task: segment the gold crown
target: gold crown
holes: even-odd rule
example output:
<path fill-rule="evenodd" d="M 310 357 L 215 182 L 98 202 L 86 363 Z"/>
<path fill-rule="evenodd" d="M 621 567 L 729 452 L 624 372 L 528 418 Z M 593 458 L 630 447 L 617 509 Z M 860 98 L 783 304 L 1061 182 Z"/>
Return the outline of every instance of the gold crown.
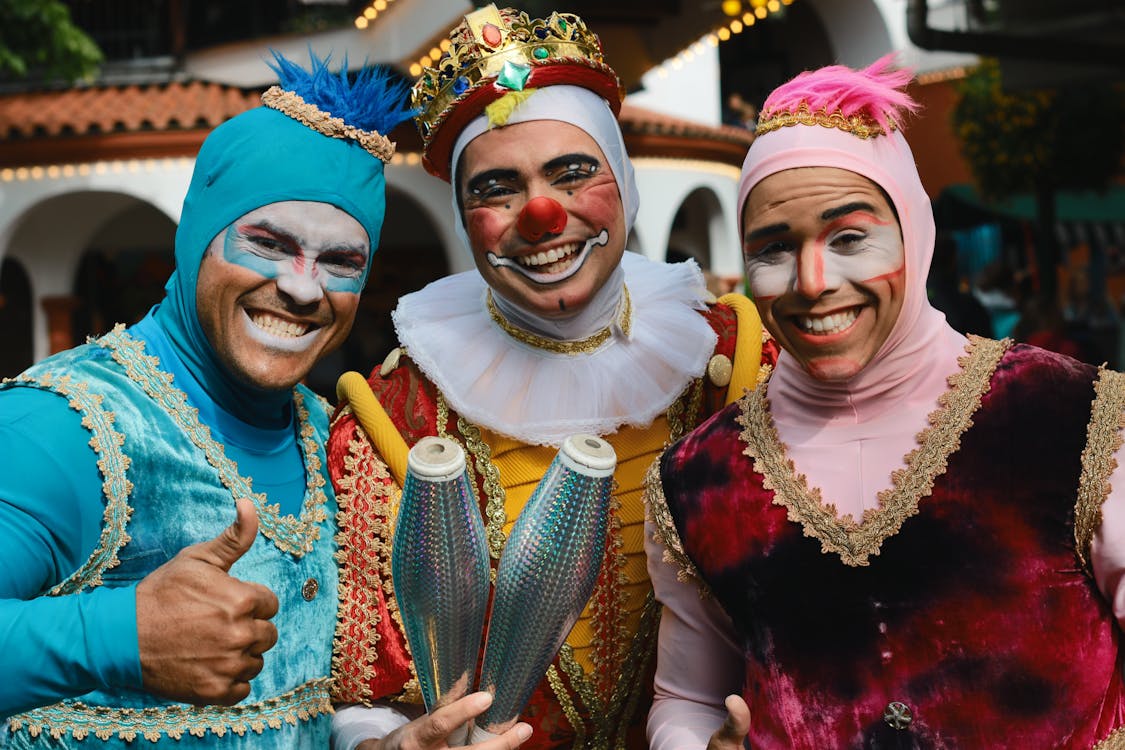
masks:
<path fill-rule="evenodd" d="M 507 93 L 546 85 L 567 84 L 583 86 L 603 96 L 616 114 L 619 110 L 622 97 L 621 84 L 614 71 L 605 64 L 600 41 L 577 15 L 555 12 L 545 19 L 531 19 L 525 12 L 488 5 L 469 14 L 450 34 L 451 47 L 434 66 L 425 68 L 412 90 L 412 106 L 420 112 L 415 119 L 423 140 L 427 170 L 448 180 L 448 160 L 453 140 L 463 127 L 489 104 Z"/>
<path fill-rule="evenodd" d="M 805 102 L 801 102 L 795 111 L 775 110 L 761 112 L 755 131 L 756 136 L 785 127 L 800 125 L 818 126 L 838 129 L 852 134 L 862 139 L 866 139 L 886 134 L 884 128 L 868 115 L 861 112 L 848 117 L 839 111 L 828 112 L 822 108 L 813 112 Z M 889 129 L 893 132 L 896 128 L 894 121 L 888 121 Z"/>

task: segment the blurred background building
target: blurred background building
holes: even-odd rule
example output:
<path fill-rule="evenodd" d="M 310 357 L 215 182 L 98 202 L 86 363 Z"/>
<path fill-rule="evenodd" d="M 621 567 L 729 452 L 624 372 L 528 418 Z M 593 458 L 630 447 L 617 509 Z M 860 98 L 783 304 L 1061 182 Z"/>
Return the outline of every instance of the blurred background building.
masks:
<path fill-rule="evenodd" d="M 1120 83 L 1125 72 L 1125 11 L 1118 0 L 981 0 L 572 0 L 568 3 L 514 0 L 506 4 L 540 16 L 556 10 L 578 13 L 603 40 L 607 57 L 629 92 L 622 115 L 626 144 L 637 168 L 642 205 L 628 249 L 659 260 L 697 259 L 717 293 L 742 286 L 734 207 L 739 165 L 753 137 L 753 119 L 765 93 L 801 70 L 836 62 L 860 67 L 891 51 L 919 74 L 911 92 L 924 106 L 906 132 L 947 243 L 933 299 L 971 300 L 986 309 L 990 335 L 1074 329 L 1074 321 L 1094 322 L 1088 356 L 1119 363 L 1117 311 L 1125 291 L 1125 194 L 1122 181 Z M 11 376 L 46 355 L 139 317 L 159 298 L 172 265 L 175 228 L 198 146 L 214 126 L 257 103 L 274 76 L 266 64 L 271 48 L 302 62 L 310 49 L 351 65 L 386 63 L 411 80 L 443 51 L 447 31 L 475 4 L 457 0 L 0 0 L 0 376 Z M 417 133 L 406 124 L 392 135 L 400 149 L 388 167 L 388 217 L 354 333 L 338 356 L 314 372 L 312 385 L 328 395 L 342 369 L 368 370 L 395 345 L 389 315 L 397 297 L 441 276 L 473 267 L 454 234 L 449 186 L 421 170 Z M 1047 131 L 1094 154 L 1084 168 L 1080 148 L 1072 153 L 1027 137 Z M 1062 101 L 1076 92 L 1091 92 L 1076 104 Z M 1060 108 L 1082 116 L 1058 123 Z"/>

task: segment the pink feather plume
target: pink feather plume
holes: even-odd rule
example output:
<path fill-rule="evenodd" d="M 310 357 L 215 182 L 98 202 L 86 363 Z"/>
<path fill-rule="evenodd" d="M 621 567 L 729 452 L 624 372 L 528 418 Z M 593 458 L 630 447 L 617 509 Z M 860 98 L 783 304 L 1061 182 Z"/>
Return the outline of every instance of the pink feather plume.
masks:
<path fill-rule="evenodd" d="M 845 66 L 836 65 L 802 73 L 773 91 L 763 104 L 761 119 L 764 120 L 780 112 L 794 112 L 802 102 L 812 111 L 824 110 L 830 114 L 837 111 L 847 118 L 857 114 L 865 115 L 889 133 L 890 126 L 901 127 L 903 112 L 914 113 L 920 106 L 902 89 L 913 79 L 914 71 L 908 68 L 895 68 L 895 54 L 891 53 L 880 58 L 865 69 L 854 70 Z"/>

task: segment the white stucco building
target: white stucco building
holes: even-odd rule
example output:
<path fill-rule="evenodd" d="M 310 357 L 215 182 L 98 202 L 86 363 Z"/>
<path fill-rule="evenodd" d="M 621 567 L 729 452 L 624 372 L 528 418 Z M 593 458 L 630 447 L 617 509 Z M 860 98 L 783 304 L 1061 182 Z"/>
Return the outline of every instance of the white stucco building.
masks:
<path fill-rule="evenodd" d="M 395 0 L 366 27 L 308 36 L 260 39 L 189 54 L 167 80 L 127 79 L 58 91 L 0 93 L 0 329 L 0 376 L 12 375 L 38 359 L 114 322 L 106 318 L 140 315 L 156 299 L 171 264 L 174 233 L 198 145 L 214 125 L 251 106 L 273 77 L 264 62 L 272 48 L 300 61 L 309 49 L 341 59 L 389 63 L 405 71 L 473 6 L 462 0 Z M 734 218 L 738 166 L 752 137 L 744 130 L 722 126 L 718 36 L 706 34 L 686 41 L 682 53 L 647 71 L 626 101 L 622 121 L 642 192 L 640 210 L 629 248 L 655 259 L 695 257 L 720 285 L 736 283 L 742 271 Z M 454 234 L 449 185 L 423 172 L 413 135 L 407 131 L 388 170 L 388 212 L 370 284 L 352 340 L 334 366 L 371 366 L 390 347 L 386 322 L 396 297 L 440 275 L 473 267 Z M 830 49 L 809 50 L 809 58 L 861 66 L 894 49 L 921 72 L 963 64 L 964 57 L 925 54 L 911 47 L 905 33 L 905 0 L 793 0 L 816 18 Z M 733 19 L 716 16 L 716 29 L 729 28 Z"/>

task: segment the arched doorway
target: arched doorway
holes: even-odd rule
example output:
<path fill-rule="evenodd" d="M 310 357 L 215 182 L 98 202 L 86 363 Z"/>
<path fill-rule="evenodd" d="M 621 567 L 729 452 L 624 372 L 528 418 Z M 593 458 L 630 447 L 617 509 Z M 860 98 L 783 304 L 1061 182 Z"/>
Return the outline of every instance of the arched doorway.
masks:
<path fill-rule="evenodd" d="M 5 258 L 0 266 L 0 377 L 11 377 L 17 375 L 33 363 L 32 308 L 32 296 L 29 276 L 21 264 L 14 259 Z"/>
<path fill-rule="evenodd" d="M 719 295 L 735 290 L 741 279 L 740 275 L 718 275 L 713 272 L 714 265 L 712 261 L 715 246 L 731 233 L 725 225 L 725 219 L 719 199 L 711 189 L 700 187 L 688 193 L 674 216 L 665 257 L 668 262 L 681 262 L 693 258 L 703 270 L 710 292 Z"/>
<path fill-rule="evenodd" d="M 73 289 L 76 305 L 73 315 L 73 339 L 77 344 L 92 335 L 102 335 L 118 323 L 131 324 L 140 320 L 150 308 L 163 298 L 165 284 L 174 268 L 174 246 L 176 226 L 166 215 L 151 205 L 138 202 L 121 211 L 103 225 L 91 238 L 78 266 Z"/>

